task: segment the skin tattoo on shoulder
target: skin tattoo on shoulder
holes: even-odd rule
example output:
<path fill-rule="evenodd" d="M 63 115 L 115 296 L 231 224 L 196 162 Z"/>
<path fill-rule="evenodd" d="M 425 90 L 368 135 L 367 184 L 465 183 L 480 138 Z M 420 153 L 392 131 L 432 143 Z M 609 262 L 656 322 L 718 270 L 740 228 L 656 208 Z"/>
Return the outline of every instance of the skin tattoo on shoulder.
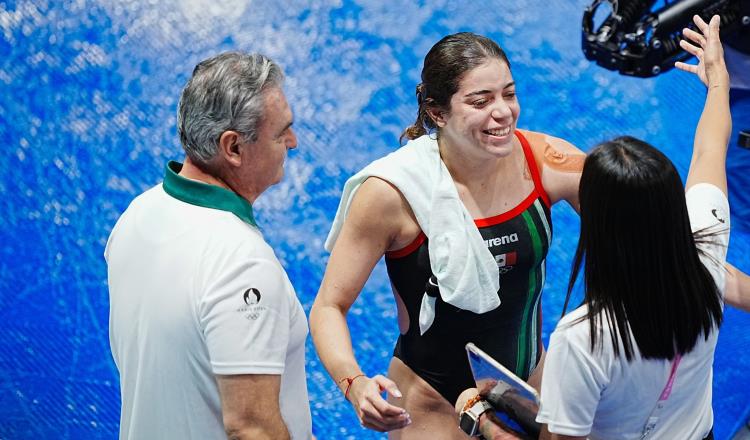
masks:
<path fill-rule="evenodd" d="M 543 165 L 552 170 L 567 173 L 580 174 L 582 171 L 586 156 L 587 155 L 578 153 L 569 154 L 558 150 L 550 144 L 544 134 L 536 132 L 526 132 L 524 133 L 532 147 L 536 162 L 541 166 Z M 531 175 L 528 166 L 524 170 L 524 178 L 531 181 Z"/>
<path fill-rule="evenodd" d="M 544 148 L 543 159 L 545 165 L 554 170 L 567 173 L 581 173 L 586 156 L 583 154 L 569 154 L 561 152 L 553 147 L 547 142 Z"/>

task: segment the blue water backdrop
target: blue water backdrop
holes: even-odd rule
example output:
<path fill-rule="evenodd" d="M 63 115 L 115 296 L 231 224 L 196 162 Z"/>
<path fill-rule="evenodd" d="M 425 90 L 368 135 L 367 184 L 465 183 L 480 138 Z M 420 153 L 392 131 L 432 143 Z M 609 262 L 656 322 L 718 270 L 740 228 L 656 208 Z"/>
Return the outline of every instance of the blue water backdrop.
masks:
<path fill-rule="evenodd" d="M 269 190 L 256 203 L 258 221 L 289 274 L 305 308 L 309 312 L 328 258 L 323 246 L 345 179 L 369 162 L 397 148 L 399 134 L 417 116 L 414 92 L 425 53 L 444 34 L 465 30 L 485 34 L 499 42 L 509 53 L 522 109 L 519 127 L 549 132 L 587 150 L 600 141 L 620 134 L 632 134 L 664 149 L 684 176 L 688 167 L 694 128 L 702 107 L 704 87 L 688 74 L 672 71 L 652 79 L 626 78 L 586 62 L 579 46 L 583 0 L 511 0 L 483 2 L 376 0 L 167 0 L 146 2 L 131 0 L 0 0 L 0 321 L 4 336 L 0 348 L 0 439 L 111 439 L 117 436 L 120 407 L 118 377 L 108 344 L 108 300 L 103 249 L 112 226 L 133 197 L 162 180 L 164 163 L 184 157 L 175 132 L 176 106 L 180 91 L 197 62 L 224 50 L 263 51 L 286 69 L 286 92 L 294 111 L 299 148 L 290 154 L 283 182 Z M 728 307 L 716 355 L 714 383 L 715 438 L 727 439 L 750 408 L 750 316 Z M 396 310 L 383 265 L 379 264 L 349 314 L 356 354 L 367 374 L 385 373 L 397 335 Z M 315 432 L 319 439 L 376 439 L 385 435 L 361 429 L 353 412 L 327 374 L 308 341 L 308 381 Z M 553 208 L 555 232 L 543 302 L 545 342 L 558 319 L 578 231 L 578 216 L 566 205 Z M 750 272 L 750 199 L 748 195 L 750 152 L 732 145 L 729 158 L 733 232 L 729 257 L 736 266 Z M 735 128 L 750 128 L 750 101 L 737 94 Z"/>

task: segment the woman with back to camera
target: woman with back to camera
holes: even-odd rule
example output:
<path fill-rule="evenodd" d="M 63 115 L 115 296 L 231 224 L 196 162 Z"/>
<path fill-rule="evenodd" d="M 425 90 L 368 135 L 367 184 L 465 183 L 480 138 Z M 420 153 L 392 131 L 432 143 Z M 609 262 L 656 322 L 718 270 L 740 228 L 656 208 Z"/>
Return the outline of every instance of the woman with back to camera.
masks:
<path fill-rule="evenodd" d="M 583 267 L 584 305 L 563 318 L 551 336 L 542 384 L 541 405 L 537 421 L 544 424 L 541 439 L 621 439 L 644 438 L 695 439 L 712 438 L 711 380 L 714 351 L 723 314 L 724 267 L 729 236 L 729 212 L 725 166 L 727 146 L 731 130 L 728 95 L 729 81 L 719 37 L 719 16 L 714 16 L 708 25 L 697 16 L 693 19 L 700 33 L 686 29 L 683 34 L 698 46 L 682 41 L 681 46 L 700 60 L 697 66 L 678 63 L 676 67 L 696 74 L 708 88 L 704 109 L 696 130 L 693 155 L 684 190 L 677 171 L 667 157 L 645 142 L 625 136 L 596 147 L 586 159 L 580 184 L 581 235 L 570 280 L 568 298 L 579 269 Z"/>
<path fill-rule="evenodd" d="M 411 141 L 392 154 L 369 165 L 348 181 L 326 247 L 332 250 L 323 281 L 310 315 L 311 331 L 320 358 L 366 428 L 390 432 L 390 438 L 467 438 L 456 426 L 453 404 L 461 391 L 474 385 L 464 346 L 471 341 L 532 384 L 542 362 L 540 294 L 544 281 L 544 262 L 551 239 L 550 205 L 564 199 L 577 209 L 577 191 L 584 154 L 563 140 L 548 135 L 516 129 L 520 108 L 508 59 L 498 45 L 488 38 L 469 33 L 458 33 L 443 38 L 426 54 L 421 84 L 417 86 L 418 118 L 402 135 Z M 384 255 L 398 309 L 400 335 L 387 377 L 366 377 L 354 357 L 346 315 L 378 260 Z M 387 390 L 388 402 L 380 394 Z"/>

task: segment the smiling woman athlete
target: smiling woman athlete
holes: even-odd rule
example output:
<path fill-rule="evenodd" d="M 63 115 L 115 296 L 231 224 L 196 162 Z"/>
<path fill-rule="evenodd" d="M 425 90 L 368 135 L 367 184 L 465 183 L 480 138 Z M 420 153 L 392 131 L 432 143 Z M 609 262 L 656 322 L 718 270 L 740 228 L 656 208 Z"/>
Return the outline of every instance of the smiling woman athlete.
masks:
<path fill-rule="evenodd" d="M 549 135 L 516 129 L 520 109 L 509 61 L 500 47 L 490 39 L 469 32 L 445 36 L 427 54 L 422 72 L 422 83 L 417 86 L 418 116 L 414 125 L 406 129 L 403 136 L 410 140 L 406 146 L 366 168 L 348 181 L 329 241 L 333 251 L 310 316 L 311 329 L 317 351 L 326 368 L 353 405 L 363 426 L 380 431 L 390 431 L 390 438 L 416 439 L 421 438 L 467 438 L 456 426 L 453 404 L 461 391 L 474 385 L 464 346 L 471 341 L 533 384 L 538 375 L 542 358 L 540 296 L 545 274 L 545 259 L 551 240 L 550 205 L 564 199 L 577 209 L 577 188 L 585 155 L 571 144 Z M 398 307 L 400 334 L 387 376 L 364 376 L 354 356 L 346 316 L 378 260 L 384 256 Z M 436 280 L 440 292 L 426 287 Z M 389 393 L 388 403 L 380 395 L 385 390 Z M 485 286 L 498 284 L 487 294 Z M 494 284 L 481 277 L 487 272 Z"/>

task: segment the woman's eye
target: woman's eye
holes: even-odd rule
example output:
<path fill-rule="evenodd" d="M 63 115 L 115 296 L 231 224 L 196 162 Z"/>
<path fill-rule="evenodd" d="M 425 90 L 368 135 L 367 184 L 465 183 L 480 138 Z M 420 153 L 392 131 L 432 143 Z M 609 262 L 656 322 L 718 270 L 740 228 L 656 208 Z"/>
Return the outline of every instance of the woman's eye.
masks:
<path fill-rule="evenodd" d="M 476 107 L 480 107 L 484 105 L 489 101 L 485 99 L 480 99 L 475 101 L 474 102 L 473 100 L 472 105 Z"/>
<path fill-rule="evenodd" d="M 511 99 L 515 98 L 516 94 L 515 92 L 508 92 L 504 94 L 504 95 L 506 99 Z"/>

